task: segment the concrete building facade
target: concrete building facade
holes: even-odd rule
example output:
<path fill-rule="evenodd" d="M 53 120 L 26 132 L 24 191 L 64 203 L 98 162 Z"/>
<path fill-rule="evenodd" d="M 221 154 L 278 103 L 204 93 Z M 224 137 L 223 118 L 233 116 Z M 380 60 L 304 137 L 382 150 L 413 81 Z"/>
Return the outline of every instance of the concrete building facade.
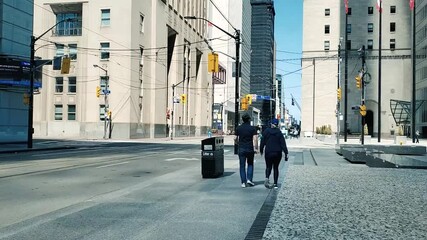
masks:
<path fill-rule="evenodd" d="M 415 10 L 416 14 L 416 55 L 419 56 L 416 61 L 416 93 L 417 101 L 425 101 L 416 112 L 416 128 L 420 133 L 420 137 L 427 138 L 427 62 L 425 59 L 427 55 L 427 1 L 416 1 L 416 6 Z"/>
<path fill-rule="evenodd" d="M 333 133 L 337 131 L 337 116 L 336 112 L 337 100 L 338 68 L 338 47 L 341 43 L 342 51 L 347 44 L 348 59 L 347 66 L 347 81 L 345 77 L 346 64 L 344 60 L 344 51 L 341 52 L 342 61 L 340 65 L 341 75 L 339 82 L 343 97 L 340 103 L 340 130 L 344 131 L 344 98 L 346 81 L 348 90 L 347 111 L 347 127 L 349 133 L 359 134 L 362 130 L 361 117 L 357 108 L 361 103 L 361 91 L 357 89 L 355 79 L 362 67 L 362 62 L 358 50 L 365 45 L 366 69 L 370 76 L 365 79 L 369 82 L 366 86 L 365 102 L 368 110 L 366 120 L 370 135 L 377 136 L 378 132 L 378 116 L 381 115 L 381 136 L 390 136 L 397 126 L 392 115 L 390 104 L 391 99 L 407 101 L 411 100 L 411 89 L 407 87 L 411 82 L 411 31 L 410 10 L 407 1 L 392 0 L 383 2 L 382 10 L 381 79 L 381 112 L 378 112 L 378 88 L 379 22 L 379 14 L 374 1 L 363 0 L 359 1 L 349 1 L 349 10 L 347 26 L 345 24 L 346 15 L 344 1 L 336 0 L 319 1 L 311 0 L 304 1 L 303 26 L 302 93 L 302 134 L 312 136 L 318 127 L 331 125 Z M 346 30 L 348 34 L 348 42 L 344 43 Z"/>
<path fill-rule="evenodd" d="M 73 20 L 61 23 L 37 43 L 36 55 L 44 59 L 52 59 L 56 56 L 71 58 L 70 72 L 65 75 L 49 66 L 43 66 L 43 86 L 39 95 L 35 97 L 34 117 L 35 136 L 55 136 L 89 138 L 100 138 L 111 135 L 112 138 L 151 138 L 204 135 L 211 126 L 212 84 L 210 76 L 207 72 L 207 49 L 205 40 L 207 33 L 207 22 L 200 19 L 184 19 L 185 15 L 200 18 L 207 18 L 207 0 L 197 1 L 193 0 L 179 1 L 165 0 L 85 1 L 65 0 L 60 2 L 53 0 L 36 0 L 34 31 L 36 36 L 60 21 L 69 18 Z M 97 97 L 98 87 L 102 93 Z"/>
<path fill-rule="evenodd" d="M 25 1 L 2 0 L 0 3 L 0 117 L 0 143 L 13 143 L 26 142 L 28 134 L 28 104 L 24 101 L 29 92 L 29 76 L 30 69 L 29 65 L 30 51 L 30 41 L 33 29 L 33 0 Z"/>

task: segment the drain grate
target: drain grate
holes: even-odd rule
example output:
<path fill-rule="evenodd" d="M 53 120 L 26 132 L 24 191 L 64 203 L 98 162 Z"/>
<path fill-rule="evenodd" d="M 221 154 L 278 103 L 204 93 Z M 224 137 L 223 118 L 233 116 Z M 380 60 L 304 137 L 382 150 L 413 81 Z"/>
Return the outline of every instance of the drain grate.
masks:
<path fill-rule="evenodd" d="M 257 215 L 255 220 L 252 225 L 245 239 L 246 240 L 257 240 L 262 239 L 265 229 L 270 218 L 271 213 L 274 207 L 275 202 L 279 191 L 277 190 L 270 190 L 270 192 L 267 197 L 263 204 L 263 205 Z"/>

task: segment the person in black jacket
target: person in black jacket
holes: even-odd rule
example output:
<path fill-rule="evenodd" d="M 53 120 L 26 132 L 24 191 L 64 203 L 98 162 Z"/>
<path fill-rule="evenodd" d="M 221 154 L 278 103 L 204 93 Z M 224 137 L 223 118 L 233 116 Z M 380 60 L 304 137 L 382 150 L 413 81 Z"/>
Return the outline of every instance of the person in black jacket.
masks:
<path fill-rule="evenodd" d="M 278 119 L 273 119 L 271 123 L 271 128 L 266 129 L 263 133 L 262 136 L 260 148 L 260 154 L 263 155 L 264 149 L 265 146 L 265 159 L 266 165 L 265 176 L 265 180 L 264 184 L 267 189 L 272 187 L 270 184 L 269 179 L 272 169 L 274 170 L 274 182 L 273 187 L 278 188 L 277 184 L 279 175 L 279 166 L 282 156 L 282 152 L 285 153 L 285 161 L 289 160 L 288 159 L 288 151 L 285 139 L 282 133 L 278 127 Z"/>
<path fill-rule="evenodd" d="M 243 122 L 236 130 L 235 135 L 236 135 L 235 139 L 238 143 L 238 151 L 240 170 L 241 184 L 242 189 L 247 186 L 254 186 L 253 180 L 254 162 L 254 155 L 258 150 L 258 140 L 257 131 L 255 127 L 250 124 L 251 117 L 246 112 L 242 117 Z M 246 169 L 246 163 L 247 165 L 247 172 Z"/>

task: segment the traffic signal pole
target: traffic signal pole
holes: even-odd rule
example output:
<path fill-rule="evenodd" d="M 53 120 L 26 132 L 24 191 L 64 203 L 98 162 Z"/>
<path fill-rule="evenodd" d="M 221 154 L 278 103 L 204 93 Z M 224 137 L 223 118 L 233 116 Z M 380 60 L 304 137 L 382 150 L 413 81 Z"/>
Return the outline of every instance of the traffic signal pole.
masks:
<path fill-rule="evenodd" d="M 365 99 L 365 83 L 364 79 L 365 71 L 365 47 L 363 44 L 361 53 L 362 55 L 362 72 L 361 85 L 362 89 L 361 106 L 361 110 L 360 112 L 362 116 L 362 129 L 361 140 L 361 144 L 364 145 L 364 139 L 365 119 L 366 114 Z"/>

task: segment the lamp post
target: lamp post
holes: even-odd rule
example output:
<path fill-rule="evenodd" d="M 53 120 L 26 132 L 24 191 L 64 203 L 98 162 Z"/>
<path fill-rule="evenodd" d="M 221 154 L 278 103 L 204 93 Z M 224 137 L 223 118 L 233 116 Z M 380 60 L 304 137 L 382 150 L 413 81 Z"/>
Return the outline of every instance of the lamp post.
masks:
<path fill-rule="evenodd" d="M 108 96 L 109 92 L 108 88 L 109 84 L 109 80 L 108 71 L 98 65 L 94 64 L 93 67 L 98 68 L 104 71 L 105 73 L 105 89 L 103 90 L 104 94 L 104 134 L 103 138 L 106 139 L 107 139 L 107 120 L 108 112 L 107 114 L 108 108 Z M 111 133 L 108 135 L 111 136 Z M 111 127 L 111 122 L 110 125 Z M 110 136 L 109 138 L 111 138 Z"/>
<path fill-rule="evenodd" d="M 238 126 L 239 120 L 239 101 L 238 103 L 239 95 L 239 89 L 240 67 L 240 58 L 239 60 L 240 54 L 240 30 L 233 28 L 235 31 L 234 35 L 226 31 L 213 23 L 207 19 L 199 17 L 191 16 L 186 16 L 183 18 L 188 19 L 192 19 L 194 20 L 199 19 L 207 22 L 235 40 L 236 50 L 235 63 L 236 61 L 235 68 L 235 116 L 234 131 L 235 133 Z M 237 154 L 238 147 L 236 142 L 234 145 L 234 153 Z"/>
<path fill-rule="evenodd" d="M 34 78 L 36 66 L 35 65 L 35 44 L 37 40 L 38 40 L 58 25 L 64 22 L 70 22 L 75 20 L 77 19 L 70 18 L 66 19 L 65 19 L 58 22 L 43 33 L 41 35 L 37 37 L 33 36 L 31 36 L 30 47 L 30 64 L 31 68 L 29 94 L 29 107 L 28 111 L 27 142 L 27 148 L 32 148 L 33 146 L 33 135 L 34 131 L 33 124 L 34 93 Z"/>

